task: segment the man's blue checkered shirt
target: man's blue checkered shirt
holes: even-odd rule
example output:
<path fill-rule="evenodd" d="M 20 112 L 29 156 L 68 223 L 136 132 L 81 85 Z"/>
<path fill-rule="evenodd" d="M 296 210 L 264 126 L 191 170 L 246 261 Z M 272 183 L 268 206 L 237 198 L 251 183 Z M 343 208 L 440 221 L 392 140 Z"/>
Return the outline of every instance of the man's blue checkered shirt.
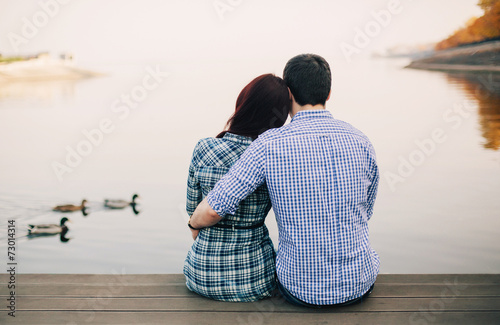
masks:
<path fill-rule="evenodd" d="M 372 215 L 379 177 L 374 150 L 368 138 L 361 132 L 349 124 L 336 119 L 326 110 L 299 111 L 288 125 L 267 131 L 254 141 L 240 158 L 207 196 L 208 203 L 219 215 L 234 214 L 239 202 L 266 181 L 279 230 L 279 245 L 277 255 L 277 275 L 280 282 L 297 298 L 308 303 L 322 305 L 341 303 L 362 296 L 375 281 L 379 268 L 379 257 L 371 247 L 369 240 L 368 221 Z"/>

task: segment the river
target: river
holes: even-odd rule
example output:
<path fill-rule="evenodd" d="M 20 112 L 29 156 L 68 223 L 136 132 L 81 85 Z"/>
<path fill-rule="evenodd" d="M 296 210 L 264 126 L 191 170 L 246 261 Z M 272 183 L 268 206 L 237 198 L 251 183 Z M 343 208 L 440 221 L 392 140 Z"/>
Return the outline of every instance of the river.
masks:
<path fill-rule="evenodd" d="M 241 59 L 232 61 L 169 62 L 145 62 L 126 65 L 109 65 L 93 64 L 88 67 L 106 74 L 102 77 L 75 81 L 22 82 L 3 84 L 0 88 L 0 223 L 0 247 L 7 246 L 7 221 L 15 220 L 18 273 L 181 273 L 184 258 L 192 242 L 184 209 L 187 170 L 193 148 L 198 139 L 215 135 L 221 130 L 234 107 L 234 102 L 241 88 L 255 76 L 270 72 L 280 75 L 286 61 L 261 62 Z M 364 132 L 374 143 L 381 174 L 379 192 L 370 226 L 371 243 L 381 257 L 381 273 L 500 273 L 500 82 L 498 74 L 463 74 L 404 69 L 405 60 L 377 59 L 346 64 L 344 60 L 330 60 L 333 74 L 332 96 L 326 107 L 335 117 L 349 122 Z M 89 214 L 71 213 L 67 241 L 61 241 L 59 236 L 27 237 L 27 224 L 57 222 L 63 215 L 50 210 L 57 204 L 80 203 L 83 198 L 89 201 Z M 139 214 L 134 214 L 132 209 L 107 210 L 102 207 L 105 198 L 130 199 L 135 192 L 140 195 Z M 277 229 L 272 212 L 267 221 L 273 240 L 277 244 Z M 7 263 L 6 249 L 1 249 L 0 263 Z"/>

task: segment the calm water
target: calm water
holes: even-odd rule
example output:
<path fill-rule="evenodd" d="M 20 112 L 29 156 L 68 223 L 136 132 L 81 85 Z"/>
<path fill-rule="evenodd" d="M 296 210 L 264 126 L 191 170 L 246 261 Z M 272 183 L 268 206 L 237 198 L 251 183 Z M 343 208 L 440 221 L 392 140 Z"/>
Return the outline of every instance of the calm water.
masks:
<path fill-rule="evenodd" d="M 79 81 L 14 83 L 0 86 L 0 220 L 2 224 L 0 236 L 0 263 L 6 264 L 6 220 L 16 219 L 18 271 L 25 273 L 181 273 L 185 255 L 192 242 L 186 224 L 187 216 L 183 210 L 187 170 L 193 148 L 199 138 L 213 136 L 221 130 L 230 114 L 239 91 L 246 83 L 259 74 L 270 72 L 280 75 L 286 59 L 278 62 L 189 62 L 147 63 L 121 66 L 87 65 L 95 70 L 107 73 L 104 77 Z M 381 271 L 385 273 L 500 273 L 500 81 L 498 76 L 485 74 L 465 75 L 402 69 L 403 61 L 373 60 L 346 65 L 331 59 L 334 80 L 332 98 L 326 106 L 335 117 L 349 122 L 370 136 L 376 149 L 381 172 L 379 193 L 371 226 L 371 241 L 381 258 Z M 90 201 L 89 214 L 71 213 L 67 243 L 57 237 L 26 238 L 26 225 L 33 223 L 58 222 L 62 215 L 50 210 L 55 204 L 78 203 L 84 198 Z M 135 215 L 131 209 L 112 211 L 102 209 L 104 198 L 129 198 L 135 193 L 141 194 L 140 214 Z M 149 67 L 167 73 L 152 89 L 145 92 L 138 90 Z M 73 149 L 86 153 L 81 160 L 71 158 L 72 165 L 60 172 L 61 182 L 52 168 L 54 164 L 67 164 L 66 158 Z M 129 95 L 138 99 L 126 115 L 123 100 Z M 277 228 L 271 214 L 267 222 L 274 240 L 277 244 Z M 95 144 L 85 147 L 86 133 L 94 134 Z M 102 122 L 107 133 L 95 136 Z"/>

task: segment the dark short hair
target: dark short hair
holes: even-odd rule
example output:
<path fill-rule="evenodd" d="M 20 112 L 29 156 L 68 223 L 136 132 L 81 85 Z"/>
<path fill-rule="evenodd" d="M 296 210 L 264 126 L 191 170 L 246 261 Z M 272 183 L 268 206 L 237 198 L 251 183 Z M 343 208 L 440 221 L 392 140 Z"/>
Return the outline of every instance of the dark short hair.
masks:
<path fill-rule="evenodd" d="M 320 104 L 325 105 L 327 99 L 331 88 L 331 71 L 328 63 L 323 57 L 313 54 L 302 54 L 294 57 L 288 61 L 284 69 L 283 78 L 293 95 L 297 103 L 302 106 L 308 104 L 315 105 Z"/>
<path fill-rule="evenodd" d="M 242 90 L 237 98 L 235 111 L 226 124 L 226 130 L 217 135 L 218 139 L 228 132 L 256 139 L 262 133 L 269 129 L 283 126 L 287 118 L 291 107 L 291 103 L 287 86 L 284 80 L 272 74 L 264 74 L 254 79 L 246 86 Z"/>

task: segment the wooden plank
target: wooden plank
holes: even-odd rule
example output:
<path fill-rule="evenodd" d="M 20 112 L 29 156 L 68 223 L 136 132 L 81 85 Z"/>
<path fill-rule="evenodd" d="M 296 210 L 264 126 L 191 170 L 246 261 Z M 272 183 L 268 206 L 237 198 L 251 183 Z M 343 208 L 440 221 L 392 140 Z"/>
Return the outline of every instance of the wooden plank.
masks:
<path fill-rule="evenodd" d="M 125 274 L 71 274 L 16 274 L 16 281 L 21 284 L 35 284 L 39 283 L 54 284 L 98 284 L 119 283 L 123 285 L 142 284 L 142 285 L 171 284 L 178 284 L 185 283 L 185 277 L 181 274 L 133 274 L 129 275 Z M 9 275 L 4 273 L 0 275 L 0 285 L 8 282 Z"/>
<path fill-rule="evenodd" d="M 275 312 L 331 312 L 331 310 L 318 310 L 293 306 L 283 301 L 281 297 L 259 301 L 254 303 L 231 303 L 215 301 L 203 298 L 141 298 L 55 298 L 24 297 L 18 298 L 16 306 L 18 311 L 29 310 L 38 310 L 101 311 L 142 311 L 146 310 L 155 311 L 191 311 L 195 312 L 204 311 L 245 312 L 260 310 Z M 445 311 L 500 311 L 500 298 L 377 298 L 371 297 L 361 304 L 340 308 L 345 312 L 379 312 L 432 310 Z M 3 312 L 7 310 L 5 305 L 0 307 Z"/>
<path fill-rule="evenodd" d="M 129 285 L 123 286 L 118 283 L 105 285 L 67 284 L 19 284 L 16 289 L 16 293 L 18 297 L 29 296 L 79 297 L 187 297 L 199 297 L 196 294 L 188 290 L 185 284 L 165 285 Z M 384 284 L 377 283 L 370 297 L 453 297 L 457 296 L 464 297 L 491 297 L 500 296 L 500 285 L 493 285 L 475 284 L 459 286 L 453 286 L 441 284 L 400 285 Z M 0 293 L 4 295 L 3 290 Z"/>
<path fill-rule="evenodd" d="M 67 325 L 84 324 L 157 324 L 180 325 L 229 325 L 284 324 L 288 325 L 343 324 L 397 325 L 406 324 L 476 325 L 484 325 L 497 324 L 500 317 L 500 312 L 472 312 L 464 313 L 450 312 L 429 314 L 424 312 L 416 313 L 412 312 L 364 313 L 337 313 L 333 314 L 317 313 L 303 314 L 263 313 L 229 313 L 207 312 L 194 313 L 188 312 L 165 313 L 161 312 L 143 312 L 139 313 L 125 312 L 42 312 L 25 311 L 17 313 L 15 319 L 0 313 L 0 324 L 7 324 Z"/>
<path fill-rule="evenodd" d="M 16 274 L 16 318 L 8 317 L 6 305 L 0 307 L 0 324 L 76 324 L 89 322 L 95 324 L 139 324 L 157 323 L 180 324 L 269 324 L 284 323 L 288 325 L 303 324 L 349 324 L 353 323 L 380 324 L 498 324 L 500 319 L 500 274 L 383 274 L 379 276 L 372 296 L 362 304 L 326 310 L 319 310 L 296 307 L 284 302 L 282 298 L 269 299 L 254 303 L 224 303 L 203 298 L 190 292 L 185 286 L 185 280 L 182 274 L 101 275 L 97 274 Z M 7 296 L 6 284 L 10 275 L 0 273 L 0 295 Z"/>
<path fill-rule="evenodd" d="M 39 285 L 24 285 L 22 284 L 16 287 L 16 293 L 18 297 L 29 296 L 42 296 L 65 297 L 153 297 L 157 296 L 170 297 L 198 297 L 198 295 L 190 291 L 184 284 L 180 285 L 169 285 L 147 286 L 129 285 L 125 286 L 115 285 L 61 285 L 57 284 Z"/>
<path fill-rule="evenodd" d="M 181 284 L 186 282 L 183 274 L 133 274 L 129 275 L 125 274 L 57 274 L 16 274 L 16 281 L 26 284 L 46 283 L 61 284 L 96 284 L 119 283 L 126 285 L 130 285 Z M 472 284 L 500 284 L 500 274 L 380 274 L 377 278 L 377 284 L 444 284 L 445 282 L 454 283 L 461 285 Z M 8 282 L 9 274 L 2 273 L 0 276 L 0 285 Z"/>
<path fill-rule="evenodd" d="M 380 274 L 377 278 L 377 283 L 382 284 L 442 284 L 446 282 L 460 285 L 477 284 L 500 284 L 500 274 Z"/>
<path fill-rule="evenodd" d="M 457 285 L 431 284 L 399 284 L 399 285 L 379 283 L 377 282 L 371 295 L 371 297 L 449 297 L 500 297 L 500 285 L 471 284 Z"/>

